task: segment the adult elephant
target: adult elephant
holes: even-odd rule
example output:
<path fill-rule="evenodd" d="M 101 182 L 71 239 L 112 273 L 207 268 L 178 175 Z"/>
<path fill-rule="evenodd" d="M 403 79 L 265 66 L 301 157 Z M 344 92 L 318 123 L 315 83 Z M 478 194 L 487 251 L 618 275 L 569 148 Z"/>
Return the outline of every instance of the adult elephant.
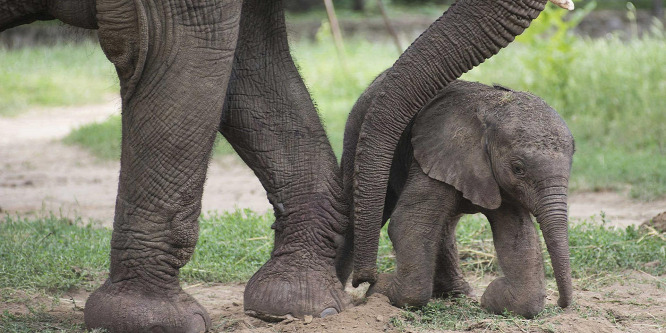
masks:
<path fill-rule="evenodd" d="M 100 43 L 109 60 L 115 65 L 120 80 L 122 103 L 122 143 L 121 168 L 112 239 L 110 278 L 88 298 L 84 312 L 87 327 L 103 327 L 112 332 L 158 331 L 187 332 L 203 331 L 211 326 L 206 311 L 179 287 L 178 270 L 190 260 L 198 237 L 198 215 L 208 162 L 216 131 L 220 130 L 260 179 L 275 210 L 275 245 L 270 259 L 246 285 L 244 306 L 248 314 L 271 320 L 285 316 L 326 315 L 339 312 L 349 304 L 341 282 L 336 278 L 335 261 L 348 224 L 348 201 L 343 197 L 341 172 L 312 102 L 290 56 L 281 0 L 0 0 L 0 31 L 36 20 L 59 19 L 71 25 L 99 30 Z M 508 44 L 543 8 L 547 0 L 461 0 L 421 36 L 394 66 L 382 91 L 396 90 L 397 94 L 384 94 L 371 113 L 373 120 L 367 122 L 372 141 L 362 137 L 358 158 L 367 162 L 359 172 L 359 203 L 368 204 L 368 194 L 378 187 L 369 176 L 376 168 L 380 184 L 388 175 L 390 149 L 399 139 L 384 135 L 381 126 L 404 127 L 427 96 Z M 418 60 L 436 64 L 436 71 L 414 75 L 403 71 L 404 64 Z M 414 93 L 413 97 L 392 107 L 391 100 Z M 380 152 L 370 152 L 368 146 L 379 142 Z"/>

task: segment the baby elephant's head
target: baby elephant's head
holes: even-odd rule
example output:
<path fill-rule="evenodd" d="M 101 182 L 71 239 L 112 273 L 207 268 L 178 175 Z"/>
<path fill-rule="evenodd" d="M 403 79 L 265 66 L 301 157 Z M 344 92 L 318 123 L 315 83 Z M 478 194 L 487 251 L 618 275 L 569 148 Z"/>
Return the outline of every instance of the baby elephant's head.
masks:
<path fill-rule="evenodd" d="M 491 109 L 480 115 L 483 126 L 483 151 L 496 182 L 497 194 L 504 200 L 512 200 L 524 206 L 537 217 L 542 216 L 555 202 L 556 196 L 565 203 L 574 147 L 573 137 L 562 118 L 540 98 L 531 94 L 520 92 L 504 91 L 498 103 Z"/>
<path fill-rule="evenodd" d="M 412 131 L 412 144 L 414 148 L 414 157 L 426 174 L 433 178 L 452 185 L 474 204 L 486 210 L 497 209 L 503 202 L 519 205 L 527 209 L 537 218 L 550 254 L 560 294 L 559 306 L 566 307 L 571 301 L 571 289 L 567 227 L 567 191 L 574 147 L 573 137 L 562 118 L 539 97 L 523 92 L 517 92 L 501 87 L 489 87 L 476 83 L 460 82 L 454 84 L 439 98 L 423 109 L 416 119 Z"/>

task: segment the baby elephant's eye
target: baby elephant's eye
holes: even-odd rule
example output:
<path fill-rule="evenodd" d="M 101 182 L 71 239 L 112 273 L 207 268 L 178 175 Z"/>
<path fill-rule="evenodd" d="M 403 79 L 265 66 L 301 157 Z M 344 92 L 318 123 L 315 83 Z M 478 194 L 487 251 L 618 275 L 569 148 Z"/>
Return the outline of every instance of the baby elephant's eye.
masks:
<path fill-rule="evenodd" d="M 525 171 L 522 165 L 518 163 L 514 163 L 513 165 L 512 163 L 512 172 L 517 176 L 523 176 L 525 173 Z"/>

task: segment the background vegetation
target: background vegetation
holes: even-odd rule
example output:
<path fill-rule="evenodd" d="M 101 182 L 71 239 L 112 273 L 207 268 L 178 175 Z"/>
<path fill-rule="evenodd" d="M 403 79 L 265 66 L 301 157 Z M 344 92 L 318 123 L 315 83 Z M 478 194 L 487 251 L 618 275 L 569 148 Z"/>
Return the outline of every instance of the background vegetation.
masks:
<path fill-rule="evenodd" d="M 573 190 L 628 190 L 631 196 L 645 201 L 666 196 L 666 114 L 662 97 L 666 87 L 666 37 L 658 23 L 650 35 L 642 37 L 619 35 L 593 40 L 572 35 L 571 30 L 586 11 L 565 21 L 563 12 L 550 8 L 518 41 L 484 64 L 465 75 L 464 79 L 490 84 L 497 83 L 519 90 L 530 91 L 542 97 L 564 117 L 575 136 L 577 149 L 571 183 Z M 55 216 L 32 218 L 5 216 L 0 222 L 0 301 L 11 302 L 15 289 L 57 295 L 74 288 L 92 289 L 104 279 L 108 268 L 110 230 L 84 226 L 83 221 Z M 82 43 L 11 50 L 0 48 L 0 117 L 16 116 L 30 108 L 102 102 L 106 94 L 117 94 L 117 78 L 112 68 L 96 44 Z M 392 44 L 357 38 L 345 40 L 345 63 L 338 59 L 325 23 L 314 40 L 304 39 L 291 41 L 294 57 L 318 107 L 336 154 L 340 157 L 343 130 L 347 115 L 354 102 L 376 75 L 390 66 L 399 55 Z M 200 218 L 201 231 L 198 246 L 191 262 L 184 267 L 181 274 L 186 283 L 246 281 L 269 256 L 272 245 L 271 216 L 245 210 L 212 214 Z M 613 228 L 605 225 L 603 219 L 575 224 L 570 231 L 573 271 L 579 287 L 592 288 L 614 281 L 627 269 L 641 270 L 654 276 L 666 275 L 666 240 L 664 234 L 649 228 Z M 498 270 L 489 227 L 485 219 L 474 216 L 462 219 L 457 231 L 464 271 L 478 275 L 496 274 Z M 456 329 L 463 320 L 493 318 L 467 299 L 451 303 L 434 302 L 424 309 L 409 312 L 393 322 L 395 326 Z M 104 122 L 85 126 L 71 133 L 64 141 L 84 147 L 103 159 L 119 158 L 120 130 L 119 116 L 114 116 Z M 0 331 L 28 332 L 31 322 L 45 320 L 42 312 L 30 318 L 3 313 L 0 317 Z M 385 232 L 381 239 L 379 264 L 382 271 L 391 271 L 395 264 Z M 414 12 L 437 13 L 443 1 L 424 1 L 426 6 L 414 8 Z M 215 154 L 229 154 L 232 150 L 219 138 Z M 625 1 L 606 0 L 599 6 L 626 8 Z M 335 1 L 343 9 L 353 10 L 358 0 Z M 523 319 L 507 316 L 507 320 L 524 330 Z M 636 6 L 650 8 L 652 0 L 636 1 Z M 549 307 L 542 316 L 554 315 L 559 310 Z M 366 0 L 366 12 L 373 12 L 372 1 Z M 316 11 L 292 16 L 321 15 Z M 663 289 L 663 278 L 656 278 L 656 283 Z M 552 271 L 547 264 L 548 275 L 552 284 Z M 395 0 L 386 4 L 398 5 L 401 0 Z M 579 8 L 593 9 L 581 2 Z"/>
<path fill-rule="evenodd" d="M 656 26 L 651 35 L 627 40 L 624 35 L 594 40 L 571 35 L 571 30 L 592 6 L 588 5 L 578 10 L 573 18 L 564 21 L 565 11 L 549 8 L 518 41 L 462 78 L 488 84 L 497 83 L 519 90 L 529 91 L 543 98 L 563 116 L 575 136 L 577 149 L 574 159 L 571 187 L 575 191 L 628 190 L 631 196 L 643 200 L 652 200 L 666 195 L 666 116 L 662 96 L 666 88 L 666 41 L 662 30 Z M 317 105 L 336 154 L 341 155 L 342 138 L 346 117 L 356 99 L 377 74 L 391 66 L 398 56 L 393 45 L 387 42 L 378 43 L 356 38 L 346 40 L 344 66 L 337 57 L 329 32 L 324 26 L 313 40 L 304 39 L 291 42 L 294 57 Z M 102 62 L 100 53 L 85 46 L 69 47 L 77 53 L 90 55 L 81 63 L 72 63 L 68 57 L 51 57 L 49 68 L 73 73 L 72 85 L 81 80 L 81 85 L 106 88 L 114 86 L 115 75 L 109 65 Z M 68 137 L 65 142 L 85 146 L 101 158 L 117 158 L 119 154 L 120 131 L 119 117 L 113 117 L 104 123 L 85 126 Z M 12 89 L 46 95 L 33 100 L 37 104 L 51 103 L 49 96 L 73 91 L 67 85 L 52 85 L 47 89 L 33 86 L 28 80 L 14 80 L 14 84 L 26 87 Z M 17 65 L 14 76 L 37 77 L 44 74 L 44 68 Z M 21 104 L 23 94 L 8 94 L 9 105 Z M 233 153 L 227 144 L 220 140 L 216 154 Z M 99 65 L 92 73 L 84 72 L 92 63 Z M 9 69 L 0 66 L 0 76 Z M 32 52 L 46 52 L 39 47 Z"/>

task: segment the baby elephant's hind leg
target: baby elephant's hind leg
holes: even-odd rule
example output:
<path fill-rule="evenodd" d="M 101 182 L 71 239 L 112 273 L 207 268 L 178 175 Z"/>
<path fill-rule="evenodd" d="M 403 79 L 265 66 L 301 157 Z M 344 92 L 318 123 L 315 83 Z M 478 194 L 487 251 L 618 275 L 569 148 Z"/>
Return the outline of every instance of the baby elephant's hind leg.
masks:
<path fill-rule="evenodd" d="M 423 306 L 427 304 L 432 295 L 433 281 L 437 252 L 440 241 L 440 235 L 444 220 L 449 218 L 452 207 L 443 204 L 451 195 L 450 190 L 442 183 L 430 178 L 422 172 L 419 166 L 415 163 L 411 167 L 407 181 L 389 223 L 388 231 L 396 253 L 396 274 L 385 274 L 380 276 L 376 284 L 370 289 L 369 293 L 378 292 L 388 296 L 392 303 L 397 306 Z"/>
<path fill-rule="evenodd" d="M 437 255 L 432 297 L 437 298 L 457 297 L 462 295 L 469 296 L 473 296 L 473 290 L 465 280 L 460 266 L 458 250 L 456 244 L 455 228 L 461 216 L 456 216 L 445 220 L 441 233 Z"/>

